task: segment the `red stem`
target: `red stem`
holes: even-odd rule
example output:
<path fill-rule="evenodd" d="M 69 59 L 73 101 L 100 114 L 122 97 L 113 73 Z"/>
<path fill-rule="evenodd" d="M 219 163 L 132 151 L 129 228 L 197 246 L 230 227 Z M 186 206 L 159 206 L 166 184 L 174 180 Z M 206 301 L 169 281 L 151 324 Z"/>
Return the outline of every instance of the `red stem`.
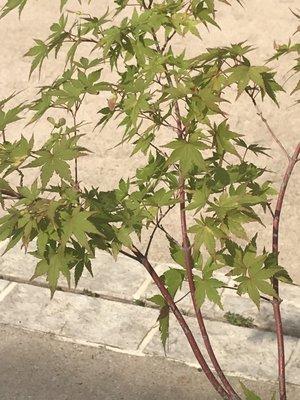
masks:
<path fill-rule="evenodd" d="M 241 400 L 230 383 L 225 376 L 212 348 L 201 310 L 197 305 L 195 293 L 195 287 L 193 271 L 194 264 L 191 251 L 191 247 L 187 231 L 188 231 L 187 226 L 185 204 L 185 178 L 181 174 L 179 182 L 180 212 L 182 242 L 185 260 L 185 264 L 192 301 L 197 320 L 203 341 L 210 359 L 216 372 L 228 393 L 231 400 Z M 182 126 L 179 105 L 175 101 L 175 109 L 178 134 L 178 138 L 180 139 L 184 138 L 184 134 L 185 128 Z"/>
<path fill-rule="evenodd" d="M 278 366 L 279 388 L 280 400 L 287 400 L 286 389 L 285 364 L 285 358 L 284 339 L 283 330 L 280 307 L 281 300 L 279 299 L 279 284 L 278 279 L 274 278 L 273 281 L 273 286 L 278 296 L 278 298 L 273 298 L 273 308 L 277 340 L 278 352 Z M 272 250 L 275 255 L 277 264 L 278 264 L 279 246 L 279 228 L 281 212 L 286 191 L 291 175 L 300 154 L 300 143 L 298 143 L 294 153 L 290 160 L 284 176 L 278 196 L 273 221 Z"/>
<path fill-rule="evenodd" d="M 193 305 L 200 330 L 206 349 L 213 366 L 225 388 L 230 395 L 230 399 L 236 400 L 240 400 L 240 398 L 233 388 L 223 372 L 221 367 L 217 360 L 210 341 L 205 325 L 202 313 L 200 308 L 198 307 L 195 294 L 195 285 L 193 272 L 193 268 L 194 264 L 191 252 L 191 248 L 189 239 L 187 233 L 187 226 L 185 206 L 185 185 L 184 178 L 181 178 L 180 183 L 180 210 L 181 226 L 183 246 L 184 255 L 185 259 L 185 263 L 187 274 Z"/>
<path fill-rule="evenodd" d="M 187 339 L 196 358 L 205 374 L 214 388 L 220 395 L 223 399 L 228 400 L 232 398 L 228 394 L 220 384 L 213 374 L 205 360 L 199 347 L 185 319 L 175 303 L 174 300 L 164 285 L 163 281 L 161 279 L 157 274 L 152 266 L 148 260 L 138 249 L 134 248 L 132 251 L 136 256 L 138 260 L 146 269 L 151 276 L 156 285 L 159 289 L 162 295 L 166 301 L 169 307 L 173 313 L 181 327 Z"/>

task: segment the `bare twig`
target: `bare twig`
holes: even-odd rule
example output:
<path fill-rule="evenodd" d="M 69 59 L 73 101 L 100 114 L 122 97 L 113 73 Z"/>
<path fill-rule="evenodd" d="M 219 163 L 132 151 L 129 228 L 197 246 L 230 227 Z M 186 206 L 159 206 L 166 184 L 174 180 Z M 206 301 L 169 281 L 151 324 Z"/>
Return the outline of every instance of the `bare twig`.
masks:
<path fill-rule="evenodd" d="M 273 286 L 278 296 L 273 298 L 273 307 L 275 322 L 277 340 L 278 350 L 278 363 L 279 385 L 280 400 L 286 400 L 286 389 L 285 366 L 285 357 L 284 340 L 282 322 L 280 307 L 281 300 L 279 298 L 279 280 L 273 277 Z M 276 258 L 276 261 L 278 265 L 279 245 L 279 231 L 280 217 L 287 187 L 293 170 L 300 154 L 300 143 L 298 143 L 292 157 L 289 156 L 289 163 L 285 172 L 277 200 L 273 221 L 272 250 Z"/>
<path fill-rule="evenodd" d="M 172 205 L 167 208 L 167 209 L 157 220 L 155 224 L 155 226 L 150 236 L 147 247 L 145 253 L 145 257 L 148 257 L 148 254 L 152 243 L 156 232 L 159 227 L 159 226 L 161 222 L 174 207 L 176 205 Z"/>
<path fill-rule="evenodd" d="M 138 258 L 135 256 L 123 250 L 120 250 L 120 253 L 125 256 L 130 258 L 136 261 L 138 261 Z"/>
<path fill-rule="evenodd" d="M 278 145 L 289 160 L 290 160 L 290 156 L 288 152 L 271 127 L 267 120 L 264 116 L 255 99 L 254 95 L 248 90 L 246 90 L 246 92 L 249 96 L 250 97 L 255 108 L 256 108 L 257 114 L 265 125 L 268 131 L 272 137 L 273 139 Z"/>
<path fill-rule="evenodd" d="M 233 287 L 225 285 L 222 285 L 222 288 L 227 289 L 228 289 L 232 290 L 237 291 L 237 287 Z M 271 299 L 264 296 L 260 296 L 261 299 L 270 303 L 272 303 L 272 300 Z"/>
<path fill-rule="evenodd" d="M 256 104 L 256 107 L 257 113 L 267 128 L 269 132 L 274 140 L 278 145 L 287 157 L 289 160 L 290 158 L 290 156 L 286 149 L 282 143 L 278 138 L 271 127 L 270 126 L 267 120 L 264 116 L 262 112 L 258 106 Z"/>
<path fill-rule="evenodd" d="M 179 303 L 181 301 L 185 298 L 190 294 L 190 291 L 187 292 L 187 293 L 177 300 L 176 299 L 175 304 Z"/>
<path fill-rule="evenodd" d="M 179 242 L 165 229 L 163 225 L 159 224 L 158 227 L 162 232 L 164 232 L 167 238 L 172 240 L 174 242 L 179 246 L 180 246 Z"/>
<path fill-rule="evenodd" d="M 174 31 L 166 40 L 166 41 L 161 50 L 162 52 L 163 54 L 164 52 L 165 51 L 167 46 L 172 39 L 176 34 L 176 31 Z"/>
<path fill-rule="evenodd" d="M 269 210 L 272 216 L 273 219 L 275 216 L 275 214 L 270 204 L 271 203 L 267 203 L 267 207 Z"/>

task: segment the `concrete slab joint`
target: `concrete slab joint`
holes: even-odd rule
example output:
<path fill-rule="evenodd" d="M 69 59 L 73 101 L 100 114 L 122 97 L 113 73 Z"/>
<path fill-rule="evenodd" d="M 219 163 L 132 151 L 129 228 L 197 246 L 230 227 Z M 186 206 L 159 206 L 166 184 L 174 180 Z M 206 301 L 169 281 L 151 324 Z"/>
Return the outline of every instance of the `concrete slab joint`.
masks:
<path fill-rule="evenodd" d="M 51 302 L 48 289 L 40 286 L 44 284 L 41 279 L 33 285 L 28 280 L 34 267 L 33 261 L 15 248 L 0 260 L 0 276 L 6 276 L 7 280 L 0 279 L 0 324 L 17 326 L 28 331 L 49 332 L 61 340 L 109 349 L 127 354 L 143 356 L 164 356 L 157 322 L 158 310 L 148 307 L 146 302 L 143 308 L 136 300 L 145 301 L 158 291 L 143 269 L 133 261 L 122 257 L 116 262 L 106 253 L 98 252 L 94 265 L 95 278 L 84 276 L 77 289 L 72 293 L 58 291 Z M 277 375 L 275 366 L 277 357 L 276 338 L 273 329 L 272 311 L 268 304 L 263 304 L 260 313 L 247 298 L 240 298 L 228 290 L 223 290 L 224 312 L 210 302 L 205 303 L 203 310 L 212 343 L 224 371 L 229 375 L 275 382 Z M 281 292 L 285 300 L 282 305 L 283 320 L 285 327 L 288 382 L 300 386 L 300 287 L 283 284 Z M 171 316 L 170 323 L 170 338 L 167 350 L 167 357 L 185 364 L 196 366 L 194 357 L 177 322 Z M 200 348 L 205 352 L 199 334 L 190 299 L 186 297 L 180 306 L 199 343 Z M 252 317 L 255 325 L 254 329 L 230 325 L 223 316 L 226 311 L 236 312 L 246 317 Z M 171 264 L 160 264 L 155 267 L 160 275 Z M 179 297 L 188 291 L 188 287 L 184 285 Z M 62 289 L 67 290 L 66 282 L 61 281 Z M 227 277 L 220 273 L 219 279 L 226 281 Z"/>

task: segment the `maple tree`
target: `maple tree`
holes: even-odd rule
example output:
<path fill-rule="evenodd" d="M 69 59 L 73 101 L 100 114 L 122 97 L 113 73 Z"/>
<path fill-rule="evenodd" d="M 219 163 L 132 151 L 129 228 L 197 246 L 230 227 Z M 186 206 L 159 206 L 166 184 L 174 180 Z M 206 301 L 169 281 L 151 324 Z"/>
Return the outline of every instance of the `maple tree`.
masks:
<path fill-rule="evenodd" d="M 33 47 L 25 54 L 32 59 L 30 74 L 41 72 L 50 54 L 58 57 L 62 48 L 67 49 L 66 63 L 61 75 L 50 84 L 41 86 L 35 99 L 9 109 L 9 104 L 17 95 L 13 94 L 0 102 L 0 130 L 3 139 L 0 148 L 0 199 L 5 214 L 0 220 L 0 240 L 8 240 L 6 252 L 20 242 L 27 251 L 29 243 L 36 248 L 31 252 L 38 260 L 32 279 L 45 275 L 53 296 L 61 274 L 70 282 L 73 273 L 77 285 L 85 268 L 92 274 L 92 262 L 96 249 L 104 250 L 117 257 L 120 253 L 139 261 L 151 275 L 160 292 L 149 299 L 160 308 L 159 321 L 162 342 L 165 347 L 169 334 L 169 319 L 171 311 L 181 326 L 201 367 L 222 399 L 241 399 L 224 374 L 215 355 L 205 328 L 201 307 L 206 300 L 222 306 L 221 288 L 226 284 L 214 276 L 222 268 L 235 280 L 237 296 L 248 295 L 259 309 L 262 300 L 273 303 L 279 354 L 279 400 L 286 400 L 284 348 L 280 312 L 279 281 L 290 282 L 290 277 L 278 261 L 278 234 L 280 213 L 289 177 L 299 158 L 300 145 L 296 146 L 294 156 L 289 155 L 270 127 L 260 110 L 258 96 L 263 100 L 267 97 L 277 105 L 277 93 L 283 90 L 270 64 L 253 65 L 250 58 L 251 46 L 244 42 L 209 49 L 190 58 L 183 52 L 178 54 L 172 47 L 173 37 L 191 35 L 199 41 L 202 27 L 217 26 L 216 11 L 218 0 L 135 0 L 114 0 L 115 8 L 99 17 L 69 12 L 65 7 L 69 0 L 61 0 L 61 18 L 50 27 L 50 34 L 45 40 L 35 39 Z M 135 176 L 127 181 L 121 179 L 117 188 L 111 191 L 85 187 L 78 177 L 78 158 L 90 155 L 81 132 L 83 124 L 77 121 L 78 110 L 85 105 L 86 98 L 98 96 L 101 91 L 106 93 L 108 104 L 98 110 L 100 116 L 95 123 L 95 129 L 104 128 L 108 122 L 115 119 L 123 131 L 123 142 L 132 143 L 132 154 L 143 153 L 145 164 L 137 168 Z M 237 98 L 247 95 L 270 133 L 287 155 L 289 163 L 278 197 L 276 210 L 272 211 L 270 201 L 276 194 L 271 182 L 264 178 L 265 170 L 250 162 L 249 154 L 266 157 L 269 149 L 246 141 L 242 134 L 232 131 L 221 103 L 228 101 L 228 90 L 236 92 Z M 188 281 L 189 291 L 201 334 L 214 370 L 210 368 L 177 304 L 177 295 L 184 281 Z M 22 136 L 12 143 L 7 134 L 10 125 L 24 117 L 28 125 L 46 117 L 51 127 L 48 140 L 37 148 L 33 137 Z M 171 267 L 159 277 L 147 256 L 154 236 L 160 229 L 169 240 L 169 252 L 178 267 Z M 258 237 L 249 238 L 247 223 L 261 224 L 260 210 L 273 213 L 273 249 L 258 251 Z M 300 45 L 295 40 L 283 45 L 277 45 L 276 52 L 269 61 L 291 53 L 297 56 L 291 73 L 298 74 Z M 163 227 L 164 218 L 171 212 L 181 223 L 181 239 L 180 243 Z M 6 0 L 2 8 L 1 18 L 15 9 L 21 13 L 29 0 Z M 151 231 L 146 251 L 141 250 L 140 241 L 143 230 Z M 114 73 L 110 82 L 102 79 L 102 70 L 108 64 Z M 162 145 L 159 133 L 167 129 L 173 138 Z M 80 55 L 81 46 L 93 46 L 89 59 Z M 39 177 L 24 185 L 24 175 L 31 174 L 34 169 Z M 243 385 L 245 399 L 250 400 L 260 399 Z M 126 14 L 118 25 L 113 23 L 114 16 Z M 56 119 L 55 110 L 65 112 L 65 118 Z M 300 80 L 290 94 L 297 96 L 300 86 Z M 12 184 L 18 176 L 20 185 Z"/>

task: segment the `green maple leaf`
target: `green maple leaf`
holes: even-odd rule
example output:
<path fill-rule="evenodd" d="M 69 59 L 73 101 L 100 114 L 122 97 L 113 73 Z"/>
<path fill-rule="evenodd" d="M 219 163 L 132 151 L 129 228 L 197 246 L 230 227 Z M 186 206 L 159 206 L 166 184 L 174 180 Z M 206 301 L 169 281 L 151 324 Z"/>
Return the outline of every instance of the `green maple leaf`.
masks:
<path fill-rule="evenodd" d="M 183 267 L 185 266 L 185 260 L 184 253 L 182 247 L 177 244 L 173 239 L 169 238 L 168 237 L 169 243 L 169 248 L 170 254 L 172 258 L 175 262 Z"/>
<path fill-rule="evenodd" d="M 277 297 L 277 296 L 269 280 L 274 277 L 283 268 L 274 266 L 267 267 L 266 262 L 270 257 L 269 253 L 257 254 L 257 248 L 256 241 L 257 235 L 255 235 L 248 245 L 243 249 L 232 241 L 226 241 L 226 247 L 230 254 L 230 255 L 223 254 L 217 258 L 227 266 L 231 267 L 230 275 L 236 276 L 235 280 L 239 283 L 237 291 L 239 295 L 244 294 L 248 294 L 251 299 L 259 309 L 260 305 L 260 293 L 266 294 L 273 297 Z"/>
<path fill-rule="evenodd" d="M 27 2 L 27 0 L 7 0 L 7 1 L 5 4 L 1 9 L 2 13 L 1 12 L 0 18 L 2 18 L 7 14 L 13 10 L 17 8 L 19 9 L 19 13 L 20 15 Z"/>
<path fill-rule="evenodd" d="M 49 254 L 47 259 L 43 259 L 39 261 L 36 267 L 33 275 L 30 280 L 34 280 L 38 277 L 45 275 L 47 276 L 47 280 L 49 284 L 51 293 L 51 299 L 54 294 L 57 287 L 59 277 L 61 273 L 64 275 L 67 280 L 69 287 L 70 285 L 70 270 L 69 266 L 71 259 L 69 254 L 64 252 L 61 248 L 55 251 L 52 249 Z"/>
<path fill-rule="evenodd" d="M 234 146 L 230 141 L 237 138 L 241 135 L 239 135 L 231 131 L 230 130 L 226 120 L 217 126 L 215 123 L 214 128 L 212 132 L 214 136 L 214 139 L 216 143 L 217 152 L 221 155 L 225 152 L 227 152 L 238 156 L 238 154 Z"/>
<path fill-rule="evenodd" d="M 191 142 L 187 142 L 183 140 L 176 140 L 166 145 L 167 148 L 174 149 L 167 161 L 169 165 L 179 162 L 180 168 L 182 170 L 183 174 L 187 174 L 195 166 L 199 168 L 203 171 L 207 170 L 206 169 L 206 165 L 202 155 L 200 151 L 206 147 L 200 143 Z"/>
<path fill-rule="evenodd" d="M 262 74 L 271 70 L 268 67 L 260 66 L 238 65 L 240 66 L 230 68 L 225 72 L 232 72 L 227 81 L 227 85 L 231 85 L 233 83 L 237 83 L 238 87 L 238 97 L 243 92 L 248 85 L 250 81 L 251 81 L 265 91 L 266 90 L 264 80 Z"/>
<path fill-rule="evenodd" d="M 160 307 L 160 311 L 158 319 L 160 335 L 164 350 L 166 350 L 166 344 L 169 337 L 169 315 L 170 313 L 169 308 L 164 298 L 160 295 L 156 295 L 152 297 L 147 299 Z"/>
<path fill-rule="evenodd" d="M 177 292 L 181 287 L 184 279 L 185 277 L 185 270 L 181 269 L 171 268 L 168 270 L 163 274 L 165 283 L 169 292 L 173 298 L 174 298 Z"/>
<path fill-rule="evenodd" d="M 215 256 L 216 244 L 217 240 L 224 238 L 225 236 L 224 232 L 216 225 L 216 221 L 212 218 L 207 217 L 205 220 L 200 220 L 196 219 L 197 225 L 192 226 L 188 231 L 195 234 L 194 245 L 195 250 L 198 251 L 203 244 L 205 246 L 210 255 Z"/>
<path fill-rule="evenodd" d="M 204 184 L 202 187 L 202 188 L 197 189 L 193 195 L 191 203 L 186 207 L 187 210 L 191 210 L 196 209 L 196 213 L 198 213 L 206 204 L 208 200 L 210 193 L 210 189 Z"/>
<path fill-rule="evenodd" d="M 195 279 L 195 284 L 196 290 L 195 294 L 197 305 L 200 308 L 203 304 L 206 298 L 210 301 L 216 304 L 222 309 L 223 309 L 223 307 L 221 301 L 221 297 L 218 290 L 219 289 L 224 285 L 224 283 L 214 278 L 210 278 L 204 279 L 197 277 Z"/>
<path fill-rule="evenodd" d="M 72 181 L 72 176 L 70 167 L 67 161 L 74 159 L 82 154 L 76 144 L 78 138 L 72 138 L 68 139 L 64 137 L 60 140 L 56 141 L 52 147 L 46 146 L 40 150 L 36 152 L 38 158 L 37 158 L 25 166 L 27 168 L 37 167 L 41 166 L 41 179 L 43 187 L 46 187 L 48 183 L 54 174 L 57 173 L 61 179 L 70 182 Z"/>
<path fill-rule="evenodd" d="M 88 233 L 96 234 L 101 235 L 94 225 L 88 220 L 94 213 L 92 212 L 82 211 L 80 207 L 76 207 L 73 211 L 71 215 L 66 212 L 62 213 L 62 219 L 63 217 L 62 226 L 62 241 L 64 246 L 73 235 L 77 239 L 79 243 L 89 251 L 91 251 L 88 241 L 87 236 Z"/>

